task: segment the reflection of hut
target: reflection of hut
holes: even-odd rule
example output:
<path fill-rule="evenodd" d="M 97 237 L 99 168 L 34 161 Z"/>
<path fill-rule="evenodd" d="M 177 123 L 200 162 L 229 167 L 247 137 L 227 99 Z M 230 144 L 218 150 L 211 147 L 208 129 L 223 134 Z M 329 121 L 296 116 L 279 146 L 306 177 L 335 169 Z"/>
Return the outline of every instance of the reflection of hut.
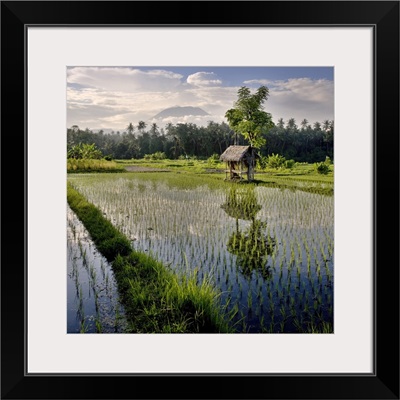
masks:
<path fill-rule="evenodd" d="M 234 180 L 236 179 L 243 180 L 243 174 L 247 174 L 248 181 L 252 181 L 254 178 L 254 174 L 256 159 L 259 156 L 254 148 L 250 146 L 242 146 L 232 145 L 226 149 L 224 153 L 220 157 L 220 161 L 225 161 L 227 165 L 226 174 L 226 179 Z"/>

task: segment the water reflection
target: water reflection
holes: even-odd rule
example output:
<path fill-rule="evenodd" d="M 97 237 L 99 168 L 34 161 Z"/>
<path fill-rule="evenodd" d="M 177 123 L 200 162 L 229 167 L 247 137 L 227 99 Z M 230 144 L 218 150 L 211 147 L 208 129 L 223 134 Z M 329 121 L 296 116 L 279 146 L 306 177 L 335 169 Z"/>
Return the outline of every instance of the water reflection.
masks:
<path fill-rule="evenodd" d="M 236 255 L 238 264 L 240 270 L 245 276 L 250 277 L 254 271 L 258 271 L 265 280 L 271 278 L 271 269 L 267 264 L 268 262 L 267 257 L 271 255 L 275 247 L 275 241 L 267 232 L 267 223 L 256 218 L 257 213 L 261 210 L 262 206 L 258 204 L 254 186 L 233 186 L 228 190 L 225 203 L 220 206 L 228 215 L 236 220 L 236 229 L 229 238 L 227 248 L 230 253 Z M 239 230 L 239 220 L 252 221 L 248 228 L 244 230 Z"/>
<path fill-rule="evenodd" d="M 136 250 L 149 253 L 173 270 L 192 268 L 198 269 L 199 282 L 211 275 L 221 293 L 221 304 L 226 304 L 228 311 L 236 311 L 237 332 L 254 333 L 327 333 L 333 331 L 334 279 L 334 205 L 333 197 L 299 191 L 279 190 L 249 183 L 218 183 L 218 189 L 203 177 L 153 174 L 136 174 L 128 179 L 119 174 L 79 175 L 71 177 L 85 196 L 103 211 L 118 228 L 132 240 Z M 95 295 L 87 289 L 92 280 L 86 269 L 80 269 L 79 278 L 84 278 L 86 282 L 81 283 L 83 298 Z M 79 308 L 79 292 L 75 291 L 71 311 L 74 319 Z M 85 310 L 86 322 L 89 315 L 96 315 L 95 311 Z M 96 285 L 102 272 L 97 272 Z M 248 253 L 254 252 L 251 257 L 247 257 L 246 242 Z M 72 293 L 76 287 L 71 279 Z M 157 182 L 156 190 L 152 184 L 152 180 Z M 269 235 L 277 241 L 268 240 Z"/>
<path fill-rule="evenodd" d="M 68 205 L 67 220 L 67 267 L 68 271 L 67 288 L 67 333 L 123 333 L 127 325 L 123 306 L 120 304 L 117 287 L 111 266 L 107 261 L 97 250 L 88 233 L 73 211 Z"/>

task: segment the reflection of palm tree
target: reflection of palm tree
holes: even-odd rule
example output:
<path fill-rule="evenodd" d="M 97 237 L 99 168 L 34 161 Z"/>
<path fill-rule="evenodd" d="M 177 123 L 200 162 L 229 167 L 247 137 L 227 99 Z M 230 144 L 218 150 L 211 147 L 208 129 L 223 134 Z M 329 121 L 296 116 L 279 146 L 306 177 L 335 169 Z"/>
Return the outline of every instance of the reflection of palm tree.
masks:
<path fill-rule="evenodd" d="M 267 224 L 255 218 L 256 215 L 261 208 L 257 201 L 256 195 L 253 187 L 247 186 L 239 191 L 237 187 L 232 186 L 228 192 L 226 202 L 221 206 L 229 216 L 236 219 L 236 231 L 231 235 L 227 244 L 228 251 L 237 256 L 238 263 L 244 275 L 250 276 L 254 270 L 258 270 L 264 278 L 270 277 L 270 271 L 266 264 L 267 255 L 271 255 L 275 245 L 275 241 L 268 235 L 265 232 Z M 252 221 L 250 227 L 244 232 L 239 231 L 239 219 Z"/>
<path fill-rule="evenodd" d="M 252 220 L 261 208 L 257 201 L 256 195 L 253 186 L 247 186 L 238 190 L 237 186 L 232 186 L 229 190 L 227 195 L 226 202 L 221 206 L 228 215 L 236 219 L 248 220 Z"/>
<path fill-rule="evenodd" d="M 271 274 L 270 270 L 267 266 L 267 256 L 272 254 L 276 242 L 270 237 L 265 234 L 266 223 L 253 218 L 252 223 L 246 232 L 235 231 L 230 237 L 227 245 L 228 251 L 234 254 L 238 257 L 238 263 L 241 268 L 242 273 L 247 276 L 250 276 L 254 270 L 258 270 L 264 278 L 269 278 Z"/>

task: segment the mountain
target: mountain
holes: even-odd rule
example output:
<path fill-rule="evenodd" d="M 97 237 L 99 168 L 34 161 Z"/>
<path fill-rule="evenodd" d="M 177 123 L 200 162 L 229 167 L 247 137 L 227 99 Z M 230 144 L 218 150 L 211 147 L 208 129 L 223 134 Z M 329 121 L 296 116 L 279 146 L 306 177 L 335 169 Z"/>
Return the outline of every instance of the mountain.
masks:
<path fill-rule="evenodd" d="M 194 116 L 202 116 L 209 115 L 207 112 L 202 109 L 198 107 L 184 106 L 174 106 L 176 107 L 171 107 L 164 110 L 159 113 L 152 118 L 158 119 L 162 119 L 170 117 L 182 117 L 191 115 Z"/>

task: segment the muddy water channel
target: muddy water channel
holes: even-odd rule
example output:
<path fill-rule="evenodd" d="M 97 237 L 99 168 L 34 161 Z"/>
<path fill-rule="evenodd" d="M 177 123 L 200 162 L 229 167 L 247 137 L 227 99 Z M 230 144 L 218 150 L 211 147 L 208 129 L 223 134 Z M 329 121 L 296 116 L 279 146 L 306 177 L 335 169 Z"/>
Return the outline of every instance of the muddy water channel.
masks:
<path fill-rule="evenodd" d="M 111 268 L 104 257 L 98 252 L 84 227 L 70 208 L 68 206 L 67 213 L 67 269 L 68 273 L 67 286 L 67 333 L 116 333 L 123 332 L 126 324 L 124 317 L 124 310 L 118 300 L 118 292 Z"/>
<path fill-rule="evenodd" d="M 190 175 L 138 173 L 125 174 L 75 175 L 67 179 L 91 202 L 101 209 L 104 215 L 130 239 L 135 249 L 148 253 L 174 270 L 198 269 L 198 280 L 211 275 L 220 294 L 221 304 L 233 315 L 232 322 L 237 332 L 250 333 L 333 333 L 334 229 L 334 198 L 330 196 L 245 184 L 234 184 Z M 86 273 L 87 284 L 82 289 L 87 299 L 90 295 L 90 268 L 80 265 L 80 273 Z M 78 316 L 79 292 L 71 276 L 71 293 L 75 293 L 75 312 Z M 103 277 L 101 267 L 97 267 L 97 277 Z M 75 246 L 75 253 L 79 255 L 79 247 Z"/>

